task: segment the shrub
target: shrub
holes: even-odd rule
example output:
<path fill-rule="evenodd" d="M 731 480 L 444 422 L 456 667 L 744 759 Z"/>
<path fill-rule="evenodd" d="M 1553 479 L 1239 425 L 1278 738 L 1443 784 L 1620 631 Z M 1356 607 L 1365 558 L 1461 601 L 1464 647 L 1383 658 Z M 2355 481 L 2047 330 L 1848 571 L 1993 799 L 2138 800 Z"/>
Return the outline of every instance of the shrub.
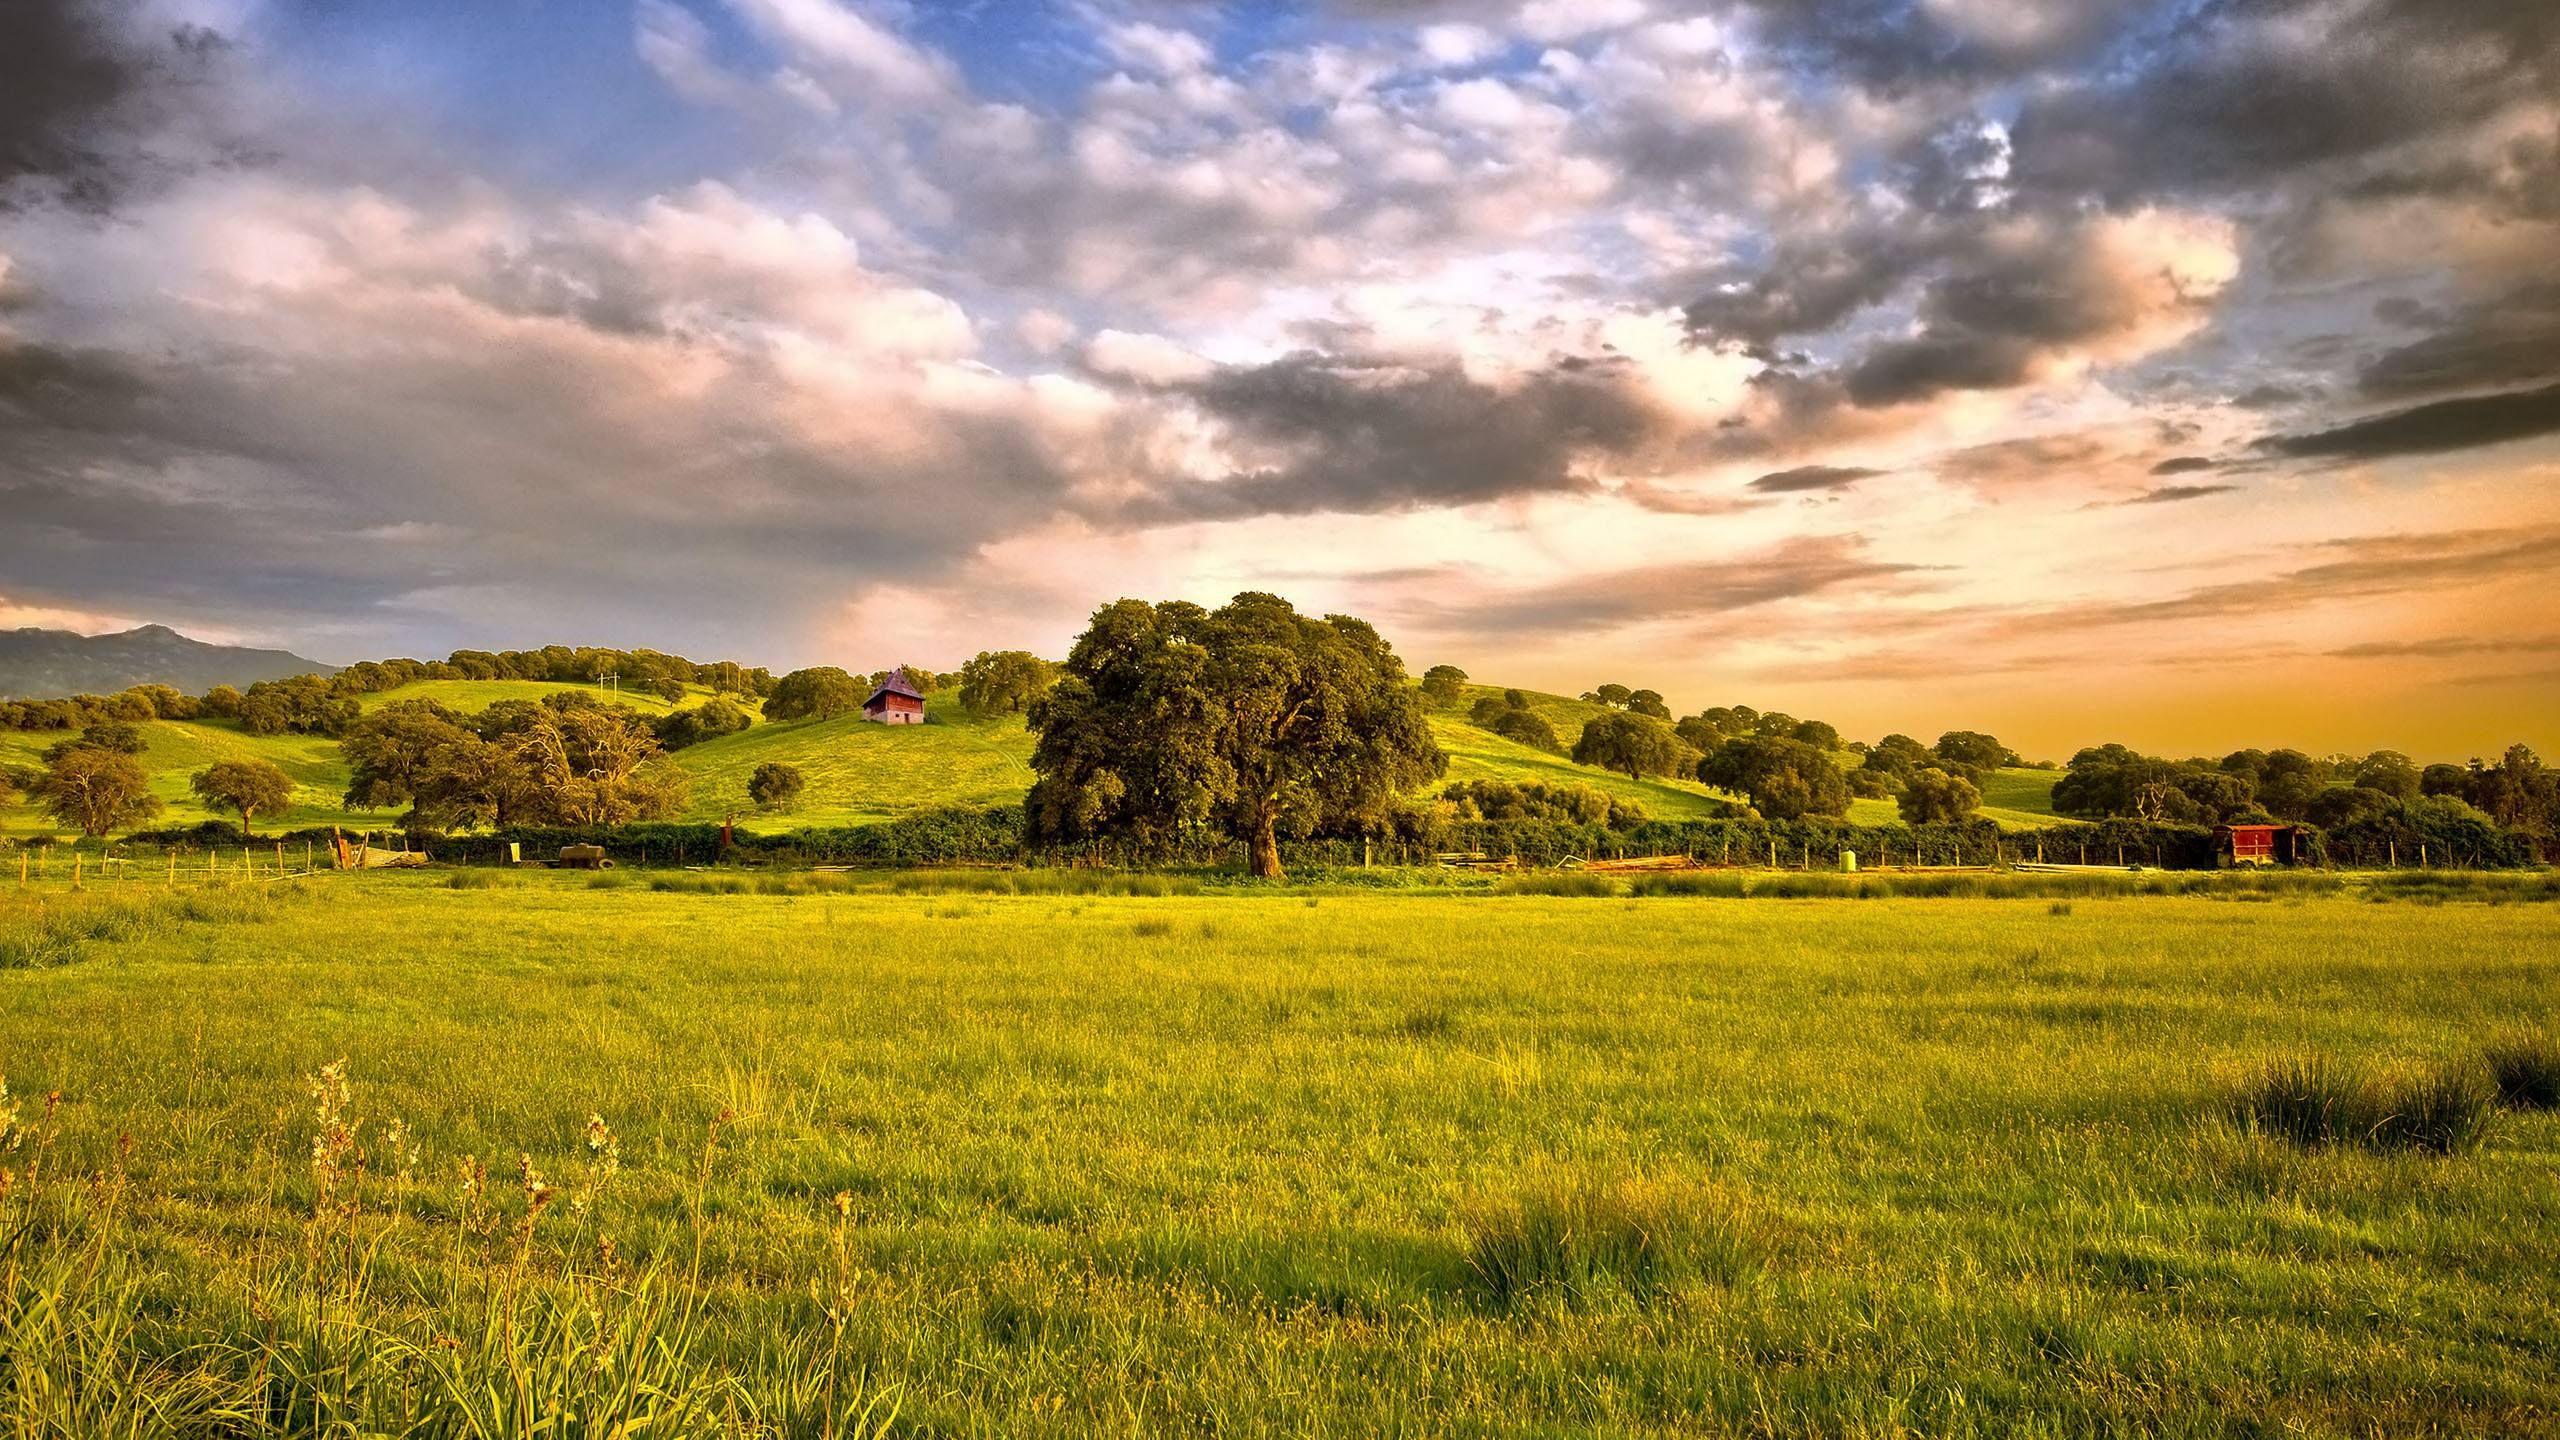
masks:
<path fill-rule="evenodd" d="M 2560 1107 L 2560 1038 L 2531 1032 L 2517 1032 L 2492 1043 L 2486 1053 L 2486 1065 L 2497 1090 L 2499 1104 L 2511 1109 L 2549 1110 Z"/>

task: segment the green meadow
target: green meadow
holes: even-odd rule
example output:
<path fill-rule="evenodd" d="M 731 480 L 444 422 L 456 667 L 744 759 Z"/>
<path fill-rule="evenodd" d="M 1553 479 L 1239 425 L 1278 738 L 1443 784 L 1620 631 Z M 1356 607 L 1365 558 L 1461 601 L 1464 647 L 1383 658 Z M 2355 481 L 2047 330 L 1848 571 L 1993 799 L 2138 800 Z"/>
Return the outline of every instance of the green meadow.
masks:
<path fill-rule="evenodd" d="M 2543 878 L 2497 889 L 2200 882 L 2191 895 L 1871 900 L 1380 893 L 1059 872 L 866 878 L 480 872 L 350 875 L 175 895 L 0 891 L 0 1063 L 17 1116 L 0 1374 L 20 1434 L 1517 1435 L 2560 1434 L 2560 1117 L 2470 1104 L 2439 1148 L 2349 1133 L 2311 1144 L 2245 1104 L 2280 1062 L 2318 1060 L 2318 1075 L 2480 1093 L 2485 1053 L 2560 1026 L 2557 914 Z"/>
<path fill-rule="evenodd" d="M 929 723 L 913 727 L 874 726 L 857 717 L 758 723 L 743 732 L 679 750 L 674 758 L 693 778 L 684 820 L 715 822 L 734 814 L 749 829 L 862 825 L 934 807 L 999 805 L 1019 800 L 1031 783 L 1032 740 L 1020 716 L 972 717 L 949 689 L 930 697 Z M 352 831 L 389 829 L 397 812 L 353 812 L 343 805 L 348 770 L 333 739 L 299 735 L 251 736 L 229 721 L 143 723 L 154 792 L 168 807 L 154 825 L 185 825 L 218 818 L 187 789 L 190 775 L 221 759 L 258 758 L 275 762 L 297 781 L 295 808 L 282 827 L 339 825 Z M 1652 819 L 1676 820 L 1714 815 L 1719 793 L 1695 780 L 1629 777 L 1574 764 L 1567 757 L 1518 744 L 1466 722 L 1465 706 L 1491 687 L 1471 687 L 1465 702 L 1430 717 L 1433 737 L 1450 759 L 1446 782 L 1486 779 L 1588 784 L 1641 805 Z M 430 681 L 359 697 L 368 711 L 397 701 L 430 700 L 467 713 L 504 700 L 537 700 L 559 691 L 598 696 L 654 717 L 676 707 L 650 693 L 538 681 Z M 2014 830 L 2051 825 L 2050 791 L 2056 772 L 2016 769 L 1988 776 L 1982 815 Z M 785 815 L 756 814 L 745 792 L 749 775 L 767 761 L 797 766 L 808 781 L 801 802 Z M 1548 720 L 1567 745 L 1604 706 L 1565 697 L 1533 693 L 1531 707 Z M 42 751 L 68 732 L 0 732 L 0 765 L 36 766 Z M 53 835 L 63 831 L 29 802 L 0 805 L 0 836 Z M 1857 800 L 1847 818 L 1858 824 L 1892 823 L 1899 814 L 1890 800 Z M 698 705 L 710 692 L 697 690 L 679 704 Z"/>

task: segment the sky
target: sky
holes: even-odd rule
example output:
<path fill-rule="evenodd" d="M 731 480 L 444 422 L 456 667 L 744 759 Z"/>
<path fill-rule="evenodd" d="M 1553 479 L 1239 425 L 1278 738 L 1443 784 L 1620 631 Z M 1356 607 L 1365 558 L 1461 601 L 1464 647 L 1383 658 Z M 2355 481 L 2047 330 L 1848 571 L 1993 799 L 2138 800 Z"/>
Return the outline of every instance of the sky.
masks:
<path fill-rule="evenodd" d="M 1977 727 L 2052 759 L 2105 740 L 2181 755 L 2277 744 L 2458 759 L 2560 732 L 2560 6 L 2537 0 L 1352 0 L 1284 6 L 1181 0 L 13 0 L 0 24 L 0 624 L 99 630 L 149 622 L 337 661 L 559 643 L 643 646 L 772 666 L 954 665 L 983 648 L 1061 653 L 1101 603 L 1266 591 L 1374 621 L 1406 660 L 1538 689 L 1651 686 L 1681 711 L 1739 702 L 1831 721 L 1853 736 Z"/>

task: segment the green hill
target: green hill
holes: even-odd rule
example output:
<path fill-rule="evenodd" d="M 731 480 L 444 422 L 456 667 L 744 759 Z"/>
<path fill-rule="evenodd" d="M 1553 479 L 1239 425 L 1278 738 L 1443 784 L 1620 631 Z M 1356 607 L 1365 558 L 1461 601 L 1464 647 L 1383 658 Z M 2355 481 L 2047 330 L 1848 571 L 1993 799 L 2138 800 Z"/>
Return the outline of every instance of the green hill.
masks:
<path fill-rule="evenodd" d="M 914 810 L 949 805 L 981 806 L 1020 801 L 1033 779 L 1028 763 L 1033 743 L 1019 715 L 981 721 L 963 712 L 950 692 L 929 696 L 927 724 L 897 727 L 871 723 L 857 716 L 767 723 L 679 751 L 676 760 L 694 778 L 687 818 L 714 822 L 733 810 L 753 828 L 856 825 L 888 819 Z M 753 816 L 745 788 L 756 766 L 768 762 L 786 763 L 801 769 L 807 785 L 800 804 L 787 816 Z"/>
<path fill-rule="evenodd" d="M 683 749 L 675 759 L 694 779 L 685 818 L 709 822 L 733 813 L 750 829 L 866 824 L 937 806 L 1002 804 L 1020 799 L 1030 784 L 1031 739 L 1018 715 L 983 721 L 965 714 L 949 690 L 930 697 L 930 722 L 912 727 L 880 726 L 850 716 L 824 721 L 760 722 L 745 732 Z M 394 812 L 351 812 L 340 803 L 348 773 L 334 740 L 300 735 L 251 736 L 225 720 L 143 724 L 154 791 L 169 807 L 157 824 L 189 824 L 216 817 L 187 790 L 190 775 L 222 759 L 261 758 L 277 764 L 297 781 L 296 809 L 282 826 L 339 825 L 355 830 L 388 828 Z M 1653 819 L 1676 820 L 1712 815 L 1718 793 L 1692 780 L 1630 779 L 1498 737 L 1466 721 L 1466 707 L 1498 687 L 1472 686 L 1457 707 L 1431 715 L 1432 734 L 1450 759 L 1445 783 L 1479 779 L 1587 784 L 1636 803 Z M 427 699 L 464 711 L 564 691 L 598 694 L 598 686 L 529 681 L 428 681 L 361 698 L 369 711 L 397 701 Z M 1986 778 L 1984 815 L 2013 830 L 2052 824 L 2050 792 L 2056 772 L 2012 768 Z M 807 783 L 800 805 L 787 815 L 754 814 L 744 789 L 755 767 L 771 760 L 799 767 Z M 1605 706 L 1561 696 L 1528 691 L 1529 702 L 1567 746 Z M 65 732 L 0 732 L 0 765 L 32 766 Z M 0 835 L 63 833 L 30 803 L 0 806 Z M 1851 820 L 1889 824 L 1898 817 L 1891 800 L 1853 801 Z M 678 708 L 650 694 L 624 691 L 618 701 L 647 715 Z M 696 691 L 680 704 L 698 704 L 709 692 Z"/>

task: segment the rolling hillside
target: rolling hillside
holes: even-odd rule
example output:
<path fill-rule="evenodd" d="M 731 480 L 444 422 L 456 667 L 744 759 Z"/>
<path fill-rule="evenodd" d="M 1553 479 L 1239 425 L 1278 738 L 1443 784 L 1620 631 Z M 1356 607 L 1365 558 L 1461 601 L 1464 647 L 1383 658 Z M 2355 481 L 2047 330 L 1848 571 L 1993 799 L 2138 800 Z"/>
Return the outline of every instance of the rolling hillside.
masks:
<path fill-rule="evenodd" d="M 1033 745 L 1020 716 L 981 721 L 965 715 L 950 692 L 928 697 L 928 724 L 896 726 L 873 724 L 856 716 L 768 723 L 678 752 L 677 760 L 694 778 L 688 818 L 715 822 L 733 809 L 750 828 L 857 825 L 888 819 L 913 810 L 949 805 L 984 806 L 1020 800 L 1033 780 L 1028 761 Z M 787 816 L 753 816 L 745 788 L 754 768 L 769 761 L 798 766 L 808 782 L 801 804 Z"/>
<path fill-rule="evenodd" d="M 965 715 L 947 690 L 930 697 L 932 721 L 920 727 L 885 727 L 846 717 L 823 721 L 762 722 L 742 733 L 687 748 L 675 758 L 694 778 L 685 818 L 713 823 L 733 813 L 747 829 L 870 824 L 921 809 L 950 805 L 979 806 L 1017 801 L 1030 785 L 1031 740 L 1020 717 L 979 720 Z M 281 827 L 337 824 L 355 830 L 387 828 L 395 815 L 348 811 L 341 801 L 348 774 L 334 741 L 314 736 L 250 736 L 228 721 L 145 723 L 154 791 L 169 808 L 155 824 L 189 824 L 215 817 L 187 791 L 191 774 L 223 758 L 264 758 L 277 764 L 297 781 L 296 809 Z M 1478 686 L 1457 707 L 1431 716 L 1432 734 L 1449 757 L 1448 781 L 1491 779 L 1587 784 L 1641 805 L 1650 818 L 1675 820 L 1712 815 L 1718 793 L 1692 780 L 1633 780 L 1506 740 L 1466 722 L 1465 707 L 1496 688 Z M 362 698 L 367 710 L 403 700 L 428 699 L 465 711 L 566 690 L 596 693 L 596 687 L 528 681 L 430 681 Z M 2049 824 L 2052 771 L 2006 770 L 1989 777 L 1984 815 L 2014 830 Z M 771 760 L 801 768 L 808 783 L 801 804 L 787 816 L 754 814 L 744 791 L 753 769 Z M 1561 696 L 1531 693 L 1531 705 L 1568 745 L 1602 706 Z M 32 766 L 65 732 L 0 733 L 0 765 Z M 0 807 L 0 835 L 58 834 L 63 830 L 26 802 Z M 1861 823 L 1891 823 L 1897 816 L 1891 801 L 1855 800 L 1850 818 Z M 625 692 L 619 702 L 648 715 L 676 709 L 652 694 Z M 696 692 L 681 703 L 698 704 L 709 692 Z"/>

